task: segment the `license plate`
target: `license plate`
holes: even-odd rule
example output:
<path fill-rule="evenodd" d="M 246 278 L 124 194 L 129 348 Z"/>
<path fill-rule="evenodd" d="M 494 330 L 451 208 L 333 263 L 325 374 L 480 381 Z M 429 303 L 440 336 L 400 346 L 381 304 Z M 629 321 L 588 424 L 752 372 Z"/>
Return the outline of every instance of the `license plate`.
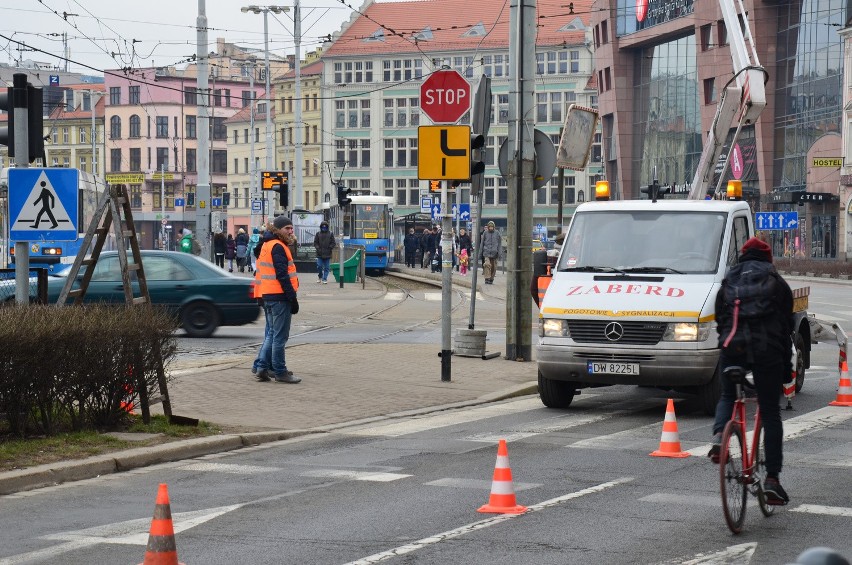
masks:
<path fill-rule="evenodd" d="M 588 372 L 590 374 L 614 374 L 635 375 L 639 375 L 639 363 L 624 363 L 602 362 L 593 362 L 589 361 L 587 364 Z"/>

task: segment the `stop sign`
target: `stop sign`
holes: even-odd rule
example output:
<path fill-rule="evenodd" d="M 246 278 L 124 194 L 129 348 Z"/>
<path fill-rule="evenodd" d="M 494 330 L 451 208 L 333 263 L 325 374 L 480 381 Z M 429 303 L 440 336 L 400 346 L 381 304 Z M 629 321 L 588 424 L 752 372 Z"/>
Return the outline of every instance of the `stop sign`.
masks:
<path fill-rule="evenodd" d="M 471 92 L 470 85 L 461 74 L 454 70 L 441 70 L 433 73 L 423 82 L 420 92 L 420 105 L 422 110 L 433 123 L 455 123 L 469 110 L 471 102 Z"/>

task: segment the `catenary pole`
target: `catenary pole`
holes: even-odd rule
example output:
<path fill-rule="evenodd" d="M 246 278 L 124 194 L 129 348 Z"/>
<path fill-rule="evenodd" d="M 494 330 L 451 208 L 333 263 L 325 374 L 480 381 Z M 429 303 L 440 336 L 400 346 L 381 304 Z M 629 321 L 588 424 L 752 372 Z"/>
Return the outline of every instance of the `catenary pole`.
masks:
<path fill-rule="evenodd" d="M 441 183 L 442 238 L 440 242 L 442 253 L 441 263 L 442 273 L 442 318 L 441 381 L 446 382 L 451 381 L 451 361 L 452 357 L 451 340 L 452 327 L 451 323 L 452 305 L 452 219 L 447 187 L 450 181 L 444 179 Z"/>
<path fill-rule="evenodd" d="M 15 152 L 15 168 L 29 168 L 28 111 L 27 74 L 17 73 L 13 76 L 13 85 L 11 105 L 15 123 L 12 134 L 13 138 L 12 142 Z M 16 241 L 15 246 L 15 269 L 16 291 L 16 303 L 20 305 L 29 304 L 29 242 Z M 13 187 L 9 187 L 10 193 Z"/>
<path fill-rule="evenodd" d="M 198 177 L 196 189 L 196 237 L 202 249 L 201 256 L 212 262 L 210 239 L 211 216 L 210 212 L 211 198 L 210 171 L 210 139 L 211 123 L 209 115 L 209 106 L 210 96 L 208 79 L 209 65 L 207 42 L 208 38 L 207 31 L 208 21 L 206 15 L 205 0 L 198 0 L 197 35 L 197 58 L 198 62 L 197 79 L 197 106 L 198 126 L 197 130 L 198 146 L 197 156 L 198 164 Z"/>

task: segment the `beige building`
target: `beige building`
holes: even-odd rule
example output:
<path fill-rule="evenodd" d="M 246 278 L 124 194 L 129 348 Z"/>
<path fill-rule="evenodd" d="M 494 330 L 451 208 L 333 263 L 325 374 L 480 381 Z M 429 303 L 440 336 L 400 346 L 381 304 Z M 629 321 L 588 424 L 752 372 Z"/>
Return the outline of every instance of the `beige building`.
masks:
<path fill-rule="evenodd" d="M 290 204 L 294 202 L 293 191 L 300 190 L 302 208 L 309 210 L 321 209 L 323 201 L 328 201 L 322 193 L 323 163 L 322 158 L 322 110 L 323 102 L 322 77 L 323 63 L 319 59 L 300 68 L 302 116 L 302 126 L 297 126 L 295 118 L 295 105 L 300 102 L 295 99 L 295 71 L 291 71 L 275 82 L 275 130 L 278 134 L 278 144 L 275 161 L 280 164 L 282 170 L 290 171 Z M 302 127 L 302 163 L 295 163 L 295 135 L 296 127 Z M 295 186 L 295 169 L 298 165 L 302 170 L 302 187 Z M 316 54 L 308 54 L 308 60 L 315 58 Z M 333 194 L 327 198 L 337 198 Z"/>
<path fill-rule="evenodd" d="M 99 176 L 103 175 L 104 151 L 104 125 L 105 87 L 100 84 L 82 84 L 65 87 L 65 100 L 44 118 L 45 144 L 46 167 L 55 167 L 76 168 Z"/>

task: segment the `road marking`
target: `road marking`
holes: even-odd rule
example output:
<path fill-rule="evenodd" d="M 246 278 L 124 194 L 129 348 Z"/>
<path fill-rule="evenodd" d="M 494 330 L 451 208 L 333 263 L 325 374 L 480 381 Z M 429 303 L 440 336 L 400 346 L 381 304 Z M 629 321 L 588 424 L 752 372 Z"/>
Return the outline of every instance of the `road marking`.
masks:
<path fill-rule="evenodd" d="M 570 417 L 566 416 L 560 417 L 555 423 L 552 418 L 542 421 L 524 424 L 521 428 L 528 428 L 527 430 L 509 431 L 495 434 L 485 433 L 468 436 L 462 439 L 468 441 L 494 443 L 502 439 L 510 442 L 541 434 L 554 432 L 606 420 L 627 413 L 624 409 L 616 411 Z"/>
<path fill-rule="evenodd" d="M 634 449 L 647 449 L 647 447 L 642 447 L 642 442 L 658 441 L 661 427 L 660 423 L 631 428 L 620 432 L 588 438 L 565 446 L 571 448 L 608 449 L 619 449 L 627 447 Z M 652 440 L 655 436 L 658 440 Z"/>
<path fill-rule="evenodd" d="M 675 559 L 658 564 L 661 565 L 747 565 L 750 563 L 758 544 L 753 542 L 730 546 L 723 550 L 711 553 L 700 553 L 688 558 L 684 560 Z"/>
<path fill-rule="evenodd" d="M 386 294 L 385 293 L 384 299 L 387 300 L 401 301 L 405 299 L 405 293 L 399 292 L 390 292 Z"/>
<path fill-rule="evenodd" d="M 790 510 L 792 512 L 798 512 L 823 515 L 847 517 L 852 517 L 852 508 L 807 504 L 802 504 Z"/>
<path fill-rule="evenodd" d="M 681 495 L 662 492 L 658 492 L 638 499 L 639 501 L 646 502 L 669 504 L 675 504 L 683 507 L 696 506 L 720 507 L 720 500 L 719 496 L 711 496 Z"/>
<path fill-rule="evenodd" d="M 368 556 L 352 562 L 345 565 L 367 565 L 410 553 L 431 545 L 455 538 L 495 525 L 524 516 L 524 514 L 503 514 L 475 522 L 421 539 L 414 542 Z M 622 484 L 632 481 L 633 477 L 623 477 L 542 502 L 528 507 L 527 514 L 531 513 L 574 499 L 591 494 L 595 494 Z"/>
<path fill-rule="evenodd" d="M 424 299 L 427 301 L 441 301 L 442 299 L 442 293 L 438 292 L 426 292 L 428 293 L 424 293 Z"/>
<path fill-rule="evenodd" d="M 492 487 L 492 481 L 472 479 L 452 478 L 444 478 L 424 483 L 424 485 L 457 488 L 463 488 L 481 490 L 490 490 Z M 525 483 L 513 482 L 513 487 L 516 492 L 539 487 L 543 485 L 536 483 Z"/>
<path fill-rule="evenodd" d="M 181 470 L 197 471 L 202 472 L 216 472 L 234 474 L 250 475 L 257 474 L 265 474 L 271 472 L 277 472 L 282 470 L 279 468 L 247 465 L 201 462 L 196 462 L 182 467 Z"/>
<path fill-rule="evenodd" d="M 306 477 L 344 479 L 351 480 L 377 482 L 389 482 L 413 476 L 409 474 L 403 474 L 380 472 L 373 472 L 355 471 L 335 469 L 319 469 L 317 470 L 312 470 L 300 473 L 300 476 Z"/>

